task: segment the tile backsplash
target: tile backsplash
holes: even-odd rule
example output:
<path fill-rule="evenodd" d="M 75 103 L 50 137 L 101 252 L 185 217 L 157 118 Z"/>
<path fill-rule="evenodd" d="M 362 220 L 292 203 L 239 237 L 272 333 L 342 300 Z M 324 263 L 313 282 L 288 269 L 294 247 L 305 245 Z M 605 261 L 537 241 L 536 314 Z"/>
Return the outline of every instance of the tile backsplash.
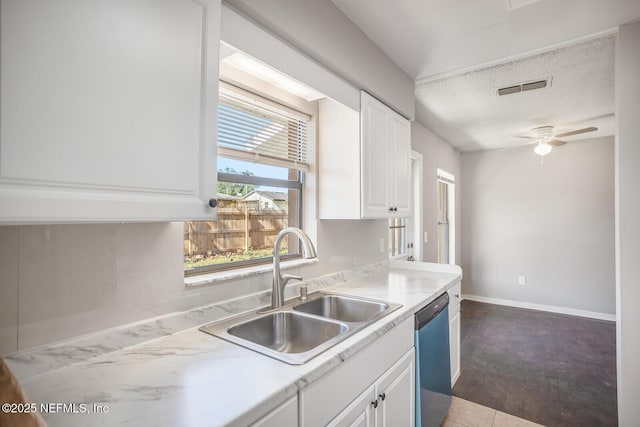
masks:
<path fill-rule="evenodd" d="M 183 223 L 162 223 L 0 226 L 0 354 L 8 354 L 175 312 L 188 310 L 216 302 L 271 289 L 271 274 L 265 274 L 229 280 L 209 286 L 190 288 L 184 287 L 183 270 Z M 307 279 L 372 263 L 386 258 L 378 249 L 378 239 L 386 236 L 386 221 L 319 221 L 317 240 L 320 263 L 290 270 L 294 274 L 301 274 Z"/>
<path fill-rule="evenodd" d="M 177 293 L 182 282 L 181 223 L 156 224 L 39 225 L 0 227 L 1 299 L 3 307 L 1 321 L 0 352 L 4 354 L 53 342 L 161 314 L 157 308 L 158 303 L 171 296 L 170 289 Z"/>

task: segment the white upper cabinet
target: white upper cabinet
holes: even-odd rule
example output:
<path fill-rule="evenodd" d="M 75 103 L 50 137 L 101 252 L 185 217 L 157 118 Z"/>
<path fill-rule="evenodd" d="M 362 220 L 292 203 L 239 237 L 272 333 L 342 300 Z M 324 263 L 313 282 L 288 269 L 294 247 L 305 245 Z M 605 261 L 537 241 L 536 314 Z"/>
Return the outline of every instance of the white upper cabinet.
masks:
<path fill-rule="evenodd" d="M 387 106 L 365 92 L 361 92 L 361 109 L 359 114 L 347 107 L 329 99 L 321 100 L 319 108 L 319 219 L 348 219 L 404 217 L 410 216 L 410 189 L 411 147 L 410 122 Z"/>
<path fill-rule="evenodd" d="M 0 45 L 1 72 L 0 161 L 0 223 L 135 221 L 155 221 L 215 218 L 215 210 L 209 206 L 209 200 L 216 197 L 216 127 L 221 0 L 22 0 L 1 2 Z"/>
<path fill-rule="evenodd" d="M 408 217 L 411 213 L 410 209 L 411 185 L 411 145 L 410 122 L 403 117 L 392 111 L 391 124 L 392 122 L 391 136 L 389 144 L 391 151 L 389 157 L 390 167 L 391 187 L 388 191 L 388 196 L 390 199 L 390 205 L 393 207 L 395 216 L 402 217 Z"/>
<path fill-rule="evenodd" d="M 406 217 L 410 215 L 410 194 L 409 185 L 411 154 L 410 125 L 409 121 L 382 103 L 365 92 L 362 92 L 361 105 L 361 143 L 363 179 L 362 218 L 385 218 L 391 216 Z"/>

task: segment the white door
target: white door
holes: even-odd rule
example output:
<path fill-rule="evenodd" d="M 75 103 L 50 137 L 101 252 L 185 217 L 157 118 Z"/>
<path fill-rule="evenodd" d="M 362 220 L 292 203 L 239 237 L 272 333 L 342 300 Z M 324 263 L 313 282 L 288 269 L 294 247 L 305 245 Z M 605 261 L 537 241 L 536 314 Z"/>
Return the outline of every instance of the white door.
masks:
<path fill-rule="evenodd" d="M 391 150 L 389 158 L 393 166 L 390 171 L 391 175 L 391 203 L 394 210 L 393 215 L 400 217 L 411 217 L 411 151 L 410 122 L 397 114 L 392 112 L 391 123 L 392 136 L 390 140 L 390 146 Z"/>
<path fill-rule="evenodd" d="M 220 0 L 134 0 L 58 0 L 54 1 L 5 1 L 1 3 L 2 53 L 0 167 L 0 222 L 89 222 L 93 221 L 215 219 L 215 210 L 209 206 L 209 198 L 216 198 L 216 127 L 218 80 L 218 57 L 221 8 Z"/>
<path fill-rule="evenodd" d="M 375 404 L 374 393 L 374 386 L 371 386 L 362 393 L 346 408 L 331 421 L 327 426 L 330 427 L 374 427 L 374 412 L 376 409 L 377 404 Z M 320 406 L 323 402 L 317 402 Z"/>
<path fill-rule="evenodd" d="M 415 370 L 414 364 L 415 352 L 411 350 L 392 368 L 377 382 L 376 391 L 376 397 L 378 401 L 378 407 L 375 414 L 376 418 L 376 427 L 388 427 L 403 426 L 412 427 L 414 424 L 415 413 L 414 409 L 415 383 L 414 384 Z"/>
<path fill-rule="evenodd" d="M 389 175 L 388 148 L 387 140 L 389 134 L 387 117 L 389 108 L 366 93 L 362 91 L 361 106 L 361 134 L 362 196 L 362 218 L 385 218 L 389 216 L 390 201 L 388 197 L 390 189 L 388 179 Z"/>

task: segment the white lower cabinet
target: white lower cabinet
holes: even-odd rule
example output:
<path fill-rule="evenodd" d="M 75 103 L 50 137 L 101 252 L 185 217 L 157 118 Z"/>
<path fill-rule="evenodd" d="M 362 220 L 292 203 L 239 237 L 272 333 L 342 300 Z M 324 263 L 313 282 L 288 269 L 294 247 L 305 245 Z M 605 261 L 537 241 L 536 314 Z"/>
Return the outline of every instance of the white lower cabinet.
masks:
<path fill-rule="evenodd" d="M 359 396 L 343 411 L 329 423 L 329 426 L 342 427 L 369 426 L 385 427 L 402 426 L 412 426 L 414 418 L 414 371 L 415 351 L 412 349 L 400 360 Z"/>
<path fill-rule="evenodd" d="M 375 388 L 375 396 L 378 403 L 377 408 L 375 408 L 375 425 L 379 427 L 408 426 L 413 426 L 414 422 L 415 384 L 414 385 L 415 373 L 415 353 L 413 347 L 409 352 L 380 378 L 376 383 Z M 377 405 L 373 403 L 374 408 Z"/>
<path fill-rule="evenodd" d="M 375 396 L 375 388 L 373 385 L 368 388 L 359 396 L 345 409 L 335 418 L 327 426 L 336 427 L 373 427 L 375 423 L 374 413 L 375 409 L 373 403 Z"/>
<path fill-rule="evenodd" d="M 448 290 L 450 299 L 449 308 L 449 322 L 450 354 L 451 376 L 451 386 L 453 387 L 460 375 L 461 363 L 461 354 L 460 350 L 461 344 L 460 325 L 460 311 L 461 289 L 461 284 L 458 283 Z"/>
<path fill-rule="evenodd" d="M 294 426 L 298 424 L 298 400 L 296 395 L 276 408 L 260 419 L 252 424 L 250 425 L 253 427 L 273 427 Z"/>
<path fill-rule="evenodd" d="M 307 387 L 300 392 L 301 425 L 305 427 L 324 426 L 414 426 L 415 372 L 414 368 L 415 358 L 413 343 L 413 318 L 411 317 L 382 336 L 332 371 Z"/>

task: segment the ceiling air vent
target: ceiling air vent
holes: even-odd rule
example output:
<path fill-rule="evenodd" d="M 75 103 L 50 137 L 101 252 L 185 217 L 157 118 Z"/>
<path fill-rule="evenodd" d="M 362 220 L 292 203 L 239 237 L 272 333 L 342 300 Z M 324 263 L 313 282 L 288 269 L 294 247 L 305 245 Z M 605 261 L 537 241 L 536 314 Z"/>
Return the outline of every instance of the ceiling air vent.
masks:
<path fill-rule="evenodd" d="M 522 84 L 522 91 L 526 91 L 531 90 L 545 88 L 547 85 L 547 80 L 541 80 L 539 81 L 531 82 Z"/>
<path fill-rule="evenodd" d="M 497 95 L 502 96 L 532 90 L 545 88 L 551 84 L 551 77 L 542 80 L 523 82 L 501 88 L 497 89 Z"/>
<path fill-rule="evenodd" d="M 505 95 L 521 92 L 522 89 L 520 85 L 514 85 L 516 86 L 511 86 L 498 89 L 498 95 L 502 96 Z"/>

